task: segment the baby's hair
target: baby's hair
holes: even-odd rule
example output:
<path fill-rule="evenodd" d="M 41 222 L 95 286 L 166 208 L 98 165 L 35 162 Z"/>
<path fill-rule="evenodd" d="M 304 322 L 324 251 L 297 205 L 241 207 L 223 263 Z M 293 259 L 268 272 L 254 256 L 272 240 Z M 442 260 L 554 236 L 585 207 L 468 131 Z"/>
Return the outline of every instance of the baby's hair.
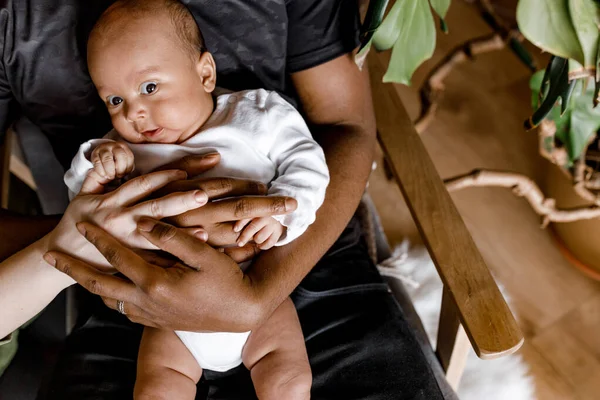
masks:
<path fill-rule="evenodd" d="M 90 34 L 90 38 L 97 35 L 101 38 L 105 38 L 110 41 L 110 35 L 115 28 L 114 23 L 118 18 L 123 16 L 124 14 L 134 19 L 146 17 L 149 15 L 155 15 L 160 12 L 166 12 L 170 17 L 173 28 L 181 45 L 187 53 L 189 53 L 193 60 L 197 60 L 197 56 L 205 50 L 204 40 L 200 30 L 195 20 L 190 12 L 185 5 L 178 0 L 117 0 L 114 4 L 109 7 L 101 16 L 92 30 Z"/>

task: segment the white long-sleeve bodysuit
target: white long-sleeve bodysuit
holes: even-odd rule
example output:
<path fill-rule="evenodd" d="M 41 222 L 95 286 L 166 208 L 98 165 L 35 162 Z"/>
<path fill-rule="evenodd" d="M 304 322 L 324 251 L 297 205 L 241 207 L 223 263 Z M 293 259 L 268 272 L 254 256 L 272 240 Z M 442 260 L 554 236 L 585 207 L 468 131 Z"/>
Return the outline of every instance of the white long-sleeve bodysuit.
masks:
<path fill-rule="evenodd" d="M 192 154 L 204 154 L 216 151 L 221 154 L 221 161 L 217 166 L 201 175 L 203 177 L 231 177 L 258 181 L 268 184 L 268 195 L 294 197 L 298 203 L 297 210 L 290 214 L 274 217 L 288 229 L 276 245 L 284 245 L 299 237 L 314 220 L 316 212 L 323 202 L 329 179 L 329 174 L 322 149 L 313 139 L 307 126 L 300 114 L 276 93 L 259 89 L 219 95 L 217 99 L 214 112 L 197 134 L 180 144 L 162 144 L 158 143 L 128 144 L 134 155 L 136 173 L 145 174 L 160 166 Z M 225 371 L 240 365 L 242 349 L 250 333 L 201 333 L 177 331 L 178 335 L 194 356 L 202 368 L 218 371 Z M 112 130 L 104 139 L 95 139 L 82 144 L 65 176 L 65 182 L 69 190 L 71 198 L 79 192 L 88 171 L 93 168 L 90 158 L 91 153 L 96 146 L 107 141 L 118 139 L 118 134 Z"/>

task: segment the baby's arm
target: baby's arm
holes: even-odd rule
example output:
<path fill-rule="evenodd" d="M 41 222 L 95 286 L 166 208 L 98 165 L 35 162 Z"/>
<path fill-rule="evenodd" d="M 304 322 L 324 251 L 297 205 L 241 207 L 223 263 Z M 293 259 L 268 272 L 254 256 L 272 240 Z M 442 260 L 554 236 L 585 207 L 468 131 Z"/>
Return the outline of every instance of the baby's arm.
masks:
<path fill-rule="evenodd" d="M 267 98 L 265 106 L 269 123 L 269 136 L 272 141 L 268 146 L 268 156 L 277 167 L 277 177 L 269 185 L 269 195 L 294 197 L 298 203 L 297 210 L 291 214 L 251 220 L 238 221 L 234 229 L 240 230 L 246 225 L 238 240 L 238 246 L 253 238 L 263 251 L 275 244 L 279 246 L 289 243 L 302 234 L 315 219 L 318 208 L 322 205 L 329 180 L 329 174 L 323 151 L 313 138 L 304 120 L 297 110 L 275 92 L 271 92 Z"/>
<path fill-rule="evenodd" d="M 104 193 L 105 185 L 116 179 L 121 178 L 134 170 L 134 155 L 125 143 L 108 139 L 95 139 L 87 142 L 81 145 L 79 150 L 72 162 L 71 167 L 67 172 L 64 179 L 69 191 L 70 200 L 79 193 L 95 194 Z"/>

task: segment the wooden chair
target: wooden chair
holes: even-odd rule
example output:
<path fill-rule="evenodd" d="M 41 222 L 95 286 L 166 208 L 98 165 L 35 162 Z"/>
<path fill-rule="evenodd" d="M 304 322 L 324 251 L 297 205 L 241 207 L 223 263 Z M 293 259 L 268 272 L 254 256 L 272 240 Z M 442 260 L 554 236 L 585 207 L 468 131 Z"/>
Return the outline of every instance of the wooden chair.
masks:
<path fill-rule="evenodd" d="M 16 134 L 12 128 L 9 128 L 4 136 L 3 141 L 0 141 L 0 208 L 8 209 L 8 204 L 10 193 L 10 174 L 12 173 L 19 179 L 28 185 L 34 192 L 37 188 L 31 171 L 27 165 L 26 161 L 17 139 Z"/>
<path fill-rule="evenodd" d="M 378 140 L 388 163 L 444 285 L 436 348 L 435 350 L 437 361 L 445 373 L 445 377 L 452 388 L 456 389 L 463 371 L 470 345 L 481 359 L 492 359 L 513 353 L 520 348 L 524 340 L 523 335 L 496 284 L 434 166 L 393 85 L 381 83 L 386 68 L 378 56 L 373 52 L 367 57 L 378 132 Z M 391 280 L 390 286 L 404 310 L 428 353 L 428 341 L 421 324 L 400 282 Z M 383 247 L 383 253 L 390 253 L 385 238 L 380 238 L 378 247 Z"/>

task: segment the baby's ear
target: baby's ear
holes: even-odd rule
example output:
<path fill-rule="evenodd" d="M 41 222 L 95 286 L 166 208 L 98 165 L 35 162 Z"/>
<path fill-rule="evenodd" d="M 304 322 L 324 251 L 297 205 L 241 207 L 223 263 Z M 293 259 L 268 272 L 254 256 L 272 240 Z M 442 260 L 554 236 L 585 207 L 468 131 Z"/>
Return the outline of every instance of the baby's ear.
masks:
<path fill-rule="evenodd" d="M 204 87 L 207 93 L 211 93 L 215 89 L 216 83 L 216 65 L 214 60 L 212 56 L 208 51 L 204 51 L 200 56 L 196 65 L 197 71 Z"/>

